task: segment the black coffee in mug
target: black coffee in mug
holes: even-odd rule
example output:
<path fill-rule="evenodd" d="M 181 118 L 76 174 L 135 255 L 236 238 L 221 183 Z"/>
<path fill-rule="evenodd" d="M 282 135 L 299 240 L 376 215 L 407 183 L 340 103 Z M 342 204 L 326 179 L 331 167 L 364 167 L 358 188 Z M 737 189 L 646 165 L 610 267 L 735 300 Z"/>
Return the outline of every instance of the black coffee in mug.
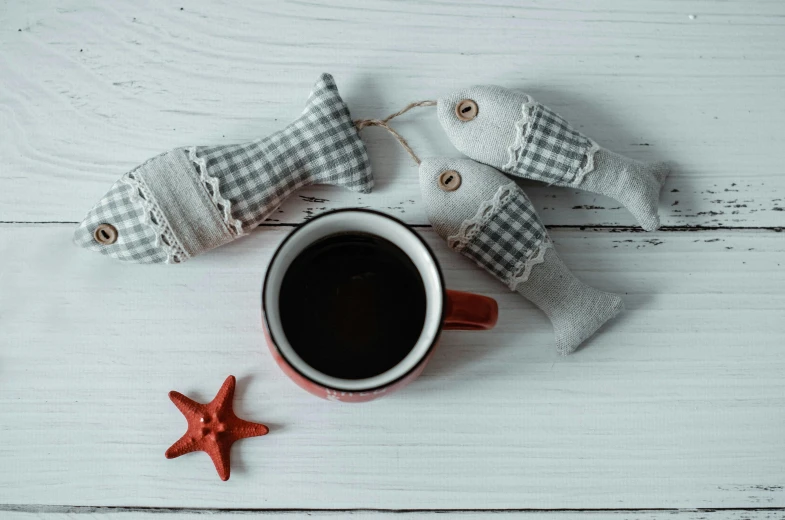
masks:
<path fill-rule="evenodd" d="M 384 238 L 364 233 L 342 233 L 322 238 L 306 248 L 292 261 L 282 280 L 279 298 L 280 319 L 283 331 L 290 345 L 306 364 L 327 375 L 343 379 L 364 379 L 383 373 L 400 362 L 414 347 L 423 329 L 426 311 L 426 292 L 420 273 L 407 255 L 396 245 Z"/>

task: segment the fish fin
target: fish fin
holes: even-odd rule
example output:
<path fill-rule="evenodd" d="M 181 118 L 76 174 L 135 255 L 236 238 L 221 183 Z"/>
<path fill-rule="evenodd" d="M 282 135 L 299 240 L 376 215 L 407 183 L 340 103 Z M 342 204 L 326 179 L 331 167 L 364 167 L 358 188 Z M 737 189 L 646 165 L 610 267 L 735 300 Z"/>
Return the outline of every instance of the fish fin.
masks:
<path fill-rule="evenodd" d="M 560 259 L 553 248 L 547 248 L 543 262 L 533 266 L 528 280 L 518 286 L 518 292 L 543 310 L 551 321 L 554 331 L 557 351 L 562 355 L 566 355 L 576 350 L 581 343 L 590 337 L 605 323 L 617 315 L 625 307 L 620 296 L 593 288 L 578 279 Z"/>
<path fill-rule="evenodd" d="M 348 108 L 339 93 L 333 77 L 325 72 L 317 80 L 307 101 L 305 109 L 300 118 L 304 131 L 310 132 L 309 141 L 314 161 L 319 167 L 314 173 L 313 182 L 317 184 L 326 184 L 343 187 L 356 192 L 371 193 L 374 183 L 370 163 L 365 144 L 360 137 L 352 119 Z"/>
<path fill-rule="evenodd" d="M 657 162 L 630 169 L 630 174 L 633 178 L 634 188 L 626 190 L 622 201 L 637 220 L 643 229 L 647 231 L 656 231 L 660 226 L 660 218 L 658 212 L 660 193 L 665 180 L 670 172 L 670 164 L 663 162 Z"/>
<path fill-rule="evenodd" d="M 661 189 L 670 171 L 670 166 L 667 162 L 644 163 L 601 148 L 596 153 L 594 170 L 585 176 L 577 188 L 609 196 L 621 202 L 633 215 L 644 230 L 653 231 L 659 227 L 660 221 L 658 210 Z"/>
<path fill-rule="evenodd" d="M 552 323 L 554 330 L 557 353 L 564 355 L 574 352 L 580 344 L 593 335 L 607 322 L 619 314 L 624 308 L 623 301 L 619 295 L 602 291 L 579 282 L 582 286 L 572 294 L 573 298 L 569 306 L 562 308 L 560 312 L 551 316 Z"/>

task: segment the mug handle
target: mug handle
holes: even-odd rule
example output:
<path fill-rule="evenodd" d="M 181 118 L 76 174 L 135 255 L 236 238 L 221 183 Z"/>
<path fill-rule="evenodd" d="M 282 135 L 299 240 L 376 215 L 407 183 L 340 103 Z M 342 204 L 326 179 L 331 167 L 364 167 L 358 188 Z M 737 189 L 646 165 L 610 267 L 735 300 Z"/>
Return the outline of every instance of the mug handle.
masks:
<path fill-rule="evenodd" d="M 466 292 L 446 290 L 446 316 L 443 327 L 444 330 L 488 330 L 494 327 L 498 318 L 498 304 L 493 298 Z"/>

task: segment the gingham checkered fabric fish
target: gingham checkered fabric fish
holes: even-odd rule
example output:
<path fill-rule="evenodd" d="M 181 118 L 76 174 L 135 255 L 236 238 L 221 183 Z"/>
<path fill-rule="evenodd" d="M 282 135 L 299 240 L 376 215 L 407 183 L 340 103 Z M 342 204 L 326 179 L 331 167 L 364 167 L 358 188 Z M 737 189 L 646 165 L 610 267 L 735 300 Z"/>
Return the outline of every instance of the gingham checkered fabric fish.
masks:
<path fill-rule="evenodd" d="M 525 129 L 516 134 L 516 142 L 514 151 L 510 156 L 510 162 L 502 167 L 505 172 L 521 172 L 521 176 L 551 184 L 561 182 L 574 183 L 578 177 L 586 171 L 586 163 L 594 154 L 595 143 L 572 128 L 565 120 L 545 106 L 532 101 L 526 108 L 526 119 L 529 123 Z"/>
<path fill-rule="evenodd" d="M 559 186 L 576 188 L 612 197 L 624 204 L 645 230 L 652 231 L 659 227 L 658 205 L 661 188 L 670 170 L 666 163 L 645 164 L 606 150 L 573 128 L 561 116 L 524 93 L 495 86 L 477 86 L 452 93 L 438 101 L 438 116 L 442 127 L 458 150 L 475 160 L 498 169 L 512 176 L 540 181 Z M 461 108 L 467 112 L 468 117 L 462 117 Z"/>
<path fill-rule="evenodd" d="M 568 355 L 623 309 L 623 302 L 619 296 L 592 288 L 576 278 L 558 257 L 547 232 L 528 198 L 516 184 L 493 168 L 468 159 L 426 158 L 420 165 L 420 185 L 428 217 L 437 233 L 447 240 L 448 246 L 466 256 L 544 311 L 551 321 L 554 329 L 557 352 Z M 459 184 L 455 190 L 444 190 L 443 173 Z"/>
<path fill-rule="evenodd" d="M 284 129 L 265 138 L 242 144 L 218 146 L 198 146 L 174 149 L 151 159 L 124 175 L 87 215 L 74 234 L 75 244 L 121 260 L 143 263 L 180 263 L 195 255 L 221 245 L 247 233 L 261 223 L 295 190 L 309 184 L 331 184 L 362 193 L 371 192 L 373 181 L 367 152 L 331 75 L 323 74 L 315 84 L 302 115 Z"/>
<path fill-rule="evenodd" d="M 472 259 L 506 284 L 513 290 L 528 277 L 528 272 L 537 260 L 540 252 L 551 246 L 545 229 L 537 216 L 531 203 L 522 190 L 511 181 L 499 187 L 493 197 L 480 207 L 479 218 L 468 219 L 464 221 L 456 234 L 448 237 L 448 246 Z"/>

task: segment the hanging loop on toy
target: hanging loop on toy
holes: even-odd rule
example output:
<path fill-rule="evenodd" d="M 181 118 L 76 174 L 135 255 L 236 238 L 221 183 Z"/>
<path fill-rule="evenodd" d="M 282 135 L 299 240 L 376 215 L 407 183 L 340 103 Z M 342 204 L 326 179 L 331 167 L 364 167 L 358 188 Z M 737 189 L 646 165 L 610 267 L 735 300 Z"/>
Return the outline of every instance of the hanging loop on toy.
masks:
<path fill-rule="evenodd" d="M 411 148 L 405 138 L 404 138 L 389 125 L 389 121 L 405 113 L 413 108 L 421 107 L 434 106 L 438 103 L 434 100 L 426 100 L 411 103 L 399 111 L 390 115 L 383 119 L 361 119 L 353 121 L 358 131 L 366 127 L 373 126 L 377 126 L 382 127 L 392 134 L 419 167 L 421 161 Z"/>

